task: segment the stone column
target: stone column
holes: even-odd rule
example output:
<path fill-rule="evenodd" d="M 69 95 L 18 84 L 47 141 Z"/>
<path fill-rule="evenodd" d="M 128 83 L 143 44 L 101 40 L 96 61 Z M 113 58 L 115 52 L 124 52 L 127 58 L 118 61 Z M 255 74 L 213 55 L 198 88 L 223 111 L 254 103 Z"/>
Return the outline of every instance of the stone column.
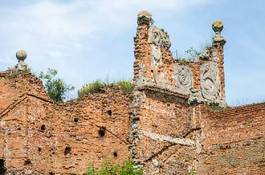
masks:
<path fill-rule="evenodd" d="M 220 100 L 223 102 L 225 102 L 225 85 L 224 66 L 224 55 L 223 53 L 224 45 L 226 42 L 224 38 L 221 34 L 221 33 L 223 29 L 223 25 L 222 21 L 218 20 L 217 20 L 213 22 L 212 27 L 212 28 L 215 33 L 214 37 L 213 38 L 213 53 L 212 51 L 213 57 L 213 61 L 216 61 L 218 65 L 218 75 L 220 82 L 220 91 L 219 96 L 220 94 Z"/>

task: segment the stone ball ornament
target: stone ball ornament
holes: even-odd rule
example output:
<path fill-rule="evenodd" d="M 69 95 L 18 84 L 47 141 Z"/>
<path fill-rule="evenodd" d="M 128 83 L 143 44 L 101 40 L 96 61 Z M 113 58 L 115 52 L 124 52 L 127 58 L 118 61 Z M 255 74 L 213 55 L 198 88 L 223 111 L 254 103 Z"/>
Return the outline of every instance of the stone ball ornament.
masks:
<path fill-rule="evenodd" d="M 16 58 L 20 61 L 24 61 L 26 59 L 27 55 L 26 51 L 24 50 L 18 50 L 16 53 Z"/>
<path fill-rule="evenodd" d="M 213 22 L 212 27 L 213 31 L 215 32 L 215 36 L 213 38 L 214 43 L 221 43 L 223 46 L 226 42 L 224 38 L 221 34 L 222 31 L 224 26 L 222 21 L 221 20 L 217 20 Z"/>
<path fill-rule="evenodd" d="M 137 21 L 138 25 L 146 24 L 149 25 L 153 24 L 152 14 L 145 10 L 141 11 L 140 11 L 137 16 L 138 20 Z"/>
<path fill-rule="evenodd" d="M 221 20 L 218 20 L 214 21 L 212 25 L 212 30 L 213 28 L 214 32 L 219 33 L 223 30 L 223 22 Z"/>

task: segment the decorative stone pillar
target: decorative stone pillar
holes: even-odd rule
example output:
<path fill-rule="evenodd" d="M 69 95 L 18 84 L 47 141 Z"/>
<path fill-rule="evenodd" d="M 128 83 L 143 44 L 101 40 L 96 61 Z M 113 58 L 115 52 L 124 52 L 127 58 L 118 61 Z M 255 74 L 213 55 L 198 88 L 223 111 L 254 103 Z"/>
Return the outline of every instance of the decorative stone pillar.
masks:
<path fill-rule="evenodd" d="M 28 68 L 27 64 L 24 62 L 27 56 L 27 55 L 26 51 L 22 50 L 18 50 L 16 53 L 16 57 L 18 61 L 17 65 L 15 67 L 16 70 L 24 70 Z"/>
<path fill-rule="evenodd" d="M 224 67 L 224 56 L 223 51 L 224 45 L 226 42 L 224 38 L 221 34 L 221 33 L 223 29 L 223 23 L 221 20 L 217 20 L 213 22 L 212 27 L 212 28 L 215 33 L 214 37 L 213 38 L 213 46 L 212 55 L 213 61 L 217 62 L 218 68 L 218 75 L 220 82 L 220 91 L 219 96 L 220 94 L 220 99 L 224 104 L 225 102 L 225 86 Z"/>

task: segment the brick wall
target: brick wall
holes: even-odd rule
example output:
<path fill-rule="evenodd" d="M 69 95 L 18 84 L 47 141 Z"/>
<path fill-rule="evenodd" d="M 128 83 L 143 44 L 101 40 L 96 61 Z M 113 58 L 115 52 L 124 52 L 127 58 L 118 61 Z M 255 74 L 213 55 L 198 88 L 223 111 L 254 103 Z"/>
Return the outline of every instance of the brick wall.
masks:
<path fill-rule="evenodd" d="M 265 170 L 264 160 L 265 160 L 264 140 L 265 118 L 264 120 L 265 112 L 265 104 L 258 104 L 252 105 L 232 108 L 217 112 L 212 111 L 204 112 L 201 122 L 202 124 L 202 143 L 203 147 L 200 170 L 204 174 L 209 174 L 214 172 L 216 174 L 262 174 Z"/>
<path fill-rule="evenodd" d="M 201 53 L 195 56 L 190 60 L 186 60 L 174 58 L 170 50 L 171 42 L 168 33 L 163 29 L 159 28 L 153 24 L 152 15 L 145 11 L 138 13 L 138 23 L 136 37 L 134 38 L 135 46 L 134 79 L 134 83 L 138 87 L 149 86 L 167 90 L 176 93 L 190 96 L 190 100 L 193 101 L 195 97 L 197 102 L 217 103 L 225 105 L 224 76 L 224 67 L 223 48 L 225 41 L 220 34 L 223 25 L 216 27 L 216 21 L 213 25 L 213 29 L 219 32 L 214 38 L 212 44 L 204 48 Z M 221 39 L 215 39 L 218 35 Z"/>
<path fill-rule="evenodd" d="M 40 173 L 46 174 L 51 173 L 67 174 L 74 173 L 84 173 L 89 164 L 94 164 L 96 167 L 108 159 L 121 163 L 125 160 L 129 159 L 128 144 L 128 128 L 129 123 L 128 108 L 128 95 L 123 93 L 117 89 L 108 89 L 107 92 L 90 95 L 78 100 L 68 102 L 64 104 L 55 104 L 46 97 L 33 94 L 19 89 L 19 87 L 23 87 L 27 79 L 29 81 L 35 77 L 27 76 L 21 81 L 21 77 L 16 79 L 17 87 L 12 87 L 14 79 L 4 79 L 2 76 L 2 82 L 0 87 L 7 89 L 16 94 L 20 91 L 26 95 L 14 98 L 13 103 L 11 102 L 13 98 L 7 99 L 3 94 L 2 100 L 4 111 L 1 116 L 1 127 L 0 158 L 4 159 L 7 172 L 25 172 L 29 174 Z M 6 108 L 6 103 L 14 104 Z M 31 85 L 36 87 L 36 84 Z M 99 133 L 100 128 L 102 133 Z"/>
<path fill-rule="evenodd" d="M 105 92 L 89 94 L 82 98 L 59 104 L 50 100 L 46 94 L 41 81 L 31 74 L 12 74 L 8 71 L 0 73 L 0 168 L 4 164 L 8 174 L 83 174 L 90 163 L 98 167 L 106 160 L 109 159 L 121 164 L 124 160 L 130 159 L 143 168 L 145 174 L 167 174 L 171 175 L 195 172 L 202 175 L 209 174 L 264 174 L 265 170 L 264 134 L 265 126 L 265 104 L 259 104 L 230 108 L 225 105 L 224 78 L 224 63 L 223 48 L 225 41 L 221 35 L 223 24 L 219 21 L 215 22 L 212 27 L 215 32 L 212 45 L 208 48 L 208 52 L 199 54 L 193 61 L 183 61 L 174 59 L 169 49 L 171 44 L 167 33 L 153 25 L 152 15 L 145 11 L 138 14 L 138 25 L 135 40 L 135 57 L 133 82 L 135 87 L 132 93 L 126 94 L 116 88 L 107 88 Z M 213 108 L 213 104 L 218 106 L 217 110 Z M 0 169 L 1 174 L 4 169 Z"/>

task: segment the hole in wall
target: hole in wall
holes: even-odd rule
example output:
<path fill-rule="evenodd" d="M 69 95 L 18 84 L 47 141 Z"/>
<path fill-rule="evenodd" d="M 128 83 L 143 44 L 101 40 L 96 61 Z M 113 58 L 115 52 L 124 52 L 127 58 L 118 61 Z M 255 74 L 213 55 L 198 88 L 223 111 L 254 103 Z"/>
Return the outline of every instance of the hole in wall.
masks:
<path fill-rule="evenodd" d="M 104 127 L 100 127 L 98 131 L 98 134 L 100 137 L 104 137 L 105 136 L 105 132 L 106 128 Z"/>
<path fill-rule="evenodd" d="M 46 126 L 43 124 L 40 129 L 42 130 L 40 131 L 45 131 L 46 130 Z"/>
<path fill-rule="evenodd" d="M 5 164 L 5 160 L 4 159 L 0 159 L 0 174 L 5 174 L 6 170 Z"/>
<path fill-rule="evenodd" d="M 51 172 L 49 172 L 49 175 L 55 175 L 55 173 Z"/>
<path fill-rule="evenodd" d="M 32 163 L 30 159 L 28 159 L 24 161 L 24 165 L 31 165 Z"/>
<path fill-rule="evenodd" d="M 113 154 L 114 157 L 117 157 L 118 155 L 117 151 L 114 151 Z"/>
<path fill-rule="evenodd" d="M 71 153 L 71 147 L 70 146 L 66 146 L 64 151 L 64 155 L 67 155 Z"/>
<path fill-rule="evenodd" d="M 38 152 L 41 152 L 42 150 L 42 148 L 40 147 L 38 147 Z"/>
<path fill-rule="evenodd" d="M 75 117 L 74 120 L 74 121 L 76 124 L 79 120 L 79 118 Z"/>
<path fill-rule="evenodd" d="M 109 116 L 112 116 L 112 110 L 108 110 L 107 113 Z"/>

